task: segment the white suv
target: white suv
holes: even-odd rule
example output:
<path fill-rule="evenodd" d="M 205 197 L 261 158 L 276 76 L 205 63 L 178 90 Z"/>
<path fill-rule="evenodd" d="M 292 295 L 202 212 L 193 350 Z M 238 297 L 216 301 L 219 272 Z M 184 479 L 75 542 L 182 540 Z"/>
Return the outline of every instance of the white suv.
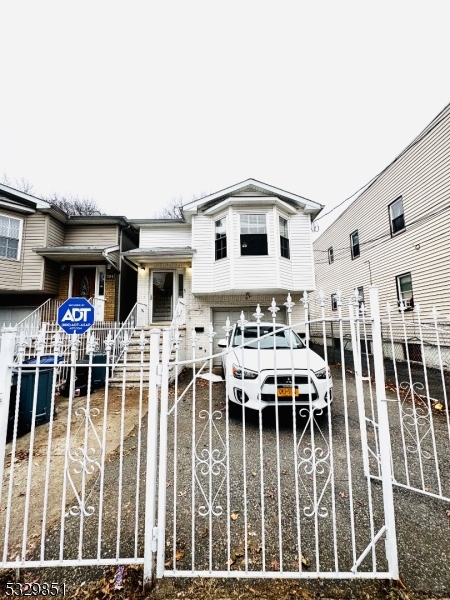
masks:
<path fill-rule="evenodd" d="M 273 325 L 267 324 L 253 324 L 245 326 L 243 333 L 236 324 L 231 334 L 228 352 L 224 353 L 222 360 L 228 400 L 241 405 L 243 397 L 246 408 L 261 410 L 269 406 L 292 406 L 293 398 L 297 407 L 311 407 L 315 411 L 326 412 L 333 399 L 333 384 L 330 370 L 323 359 L 316 352 L 306 348 L 302 340 L 296 333 L 280 324 Z M 219 347 L 227 348 L 227 340 L 219 340 Z"/>

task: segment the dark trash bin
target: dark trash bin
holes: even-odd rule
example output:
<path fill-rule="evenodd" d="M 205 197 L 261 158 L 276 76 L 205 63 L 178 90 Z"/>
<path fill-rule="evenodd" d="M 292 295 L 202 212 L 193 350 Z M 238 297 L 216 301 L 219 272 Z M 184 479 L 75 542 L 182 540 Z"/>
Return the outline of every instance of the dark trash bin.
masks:
<path fill-rule="evenodd" d="M 106 371 L 107 366 L 95 366 L 99 364 L 104 365 L 106 364 L 107 356 L 105 352 L 92 352 L 92 362 L 91 387 L 92 390 L 103 388 L 105 387 Z M 89 354 L 85 354 L 85 360 L 89 361 Z"/>
<path fill-rule="evenodd" d="M 18 427 L 18 435 L 22 435 L 31 431 L 32 423 L 33 401 L 36 383 L 36 378 L 38 380 L 35 422 L 36 426 L 49 422 L 51 417 L 51 404 L 53 384 L 53 368 L 39 368 L 39 377 L 37 377 L 37 369 L 23 369 L 21 375 L 19 404 Z M 17 390 L 19 373 L 17 369 L 13 369 L 12 382 L 10 394 L 9 416 L 8 423 L 8 440 L 12 437 L 17 397 Z M 31 359 L 23 364 L 34 364 Z"/>
<path fill-rule="evenodd" d="M 89 367 L 89 360 L 77 360 L 75 370 L 74 397 L 85 396 L 87 394 Z M 69 366 L 68 370 L 67 377 L 64 387 L 60 389 L 60 394 L 65 397 L 69 397 L 72 373 L 73 369 Z M 92 389 L 92 382 L 91 387 Z"/>

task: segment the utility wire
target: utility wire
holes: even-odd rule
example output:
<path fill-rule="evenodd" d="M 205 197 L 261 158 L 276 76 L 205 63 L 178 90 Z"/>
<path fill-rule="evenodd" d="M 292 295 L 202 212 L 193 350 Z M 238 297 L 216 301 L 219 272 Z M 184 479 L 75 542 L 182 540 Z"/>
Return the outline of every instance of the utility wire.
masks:
<path fill-rule="evenodd" d="M 450 209 L 450 204 L 449 204 L 436 211 L 427 213 L 409 224 L 406 229 L 408 231 L 417 227 L 420 225 L 429 221 Z M 383 243 L 389 241 L 392 237 L 390 232 L 386 233 L 366 241 L 363 241 L 359 243 L 360 248 L 363 247 L 367 249 L 372 249 L 377 247 Z M 333 252 L 335 257 L 333 263 L 347 258 L 347 253 L 350 249 L 350 245 L 345 247 L 337 248 L 333 248 Z M 328 253 L 328 250 L 314 249 L 313 252 Z M 325 264 L 329 262 L 328 260 L 318 260 L 316 264 Z M 345 256 L 340 257 L 336 257 L 336 253 L 345 251 Z M 367 246 L 369 245 L 376 242 L 380 242 L 369 247 Z"/>

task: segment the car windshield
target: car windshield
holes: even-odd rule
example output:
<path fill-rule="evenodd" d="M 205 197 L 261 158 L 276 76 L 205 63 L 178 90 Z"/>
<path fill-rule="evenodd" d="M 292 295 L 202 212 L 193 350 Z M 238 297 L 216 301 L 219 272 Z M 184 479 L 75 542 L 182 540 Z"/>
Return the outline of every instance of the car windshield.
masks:
<path fill-rule="evenodd" d="M 242 338 L 241 330 L 236 328 L 232 343 L 233 347 L 239 346 L 245 342 L 245 348 L 256 349 L 274 349 L 274 336 L 275 338 L 275 349 L 296 349 L 305 347 L 302 340 L 296 333 L 291 330 L 285 329 L 276 331 L 275 336 L 273 335 L 273 327 L 265 325 L 259 327 L 255 326 L 245 327 L 244 334 Z M 267 334 L 272 334 L 264 339 L 257 341 L 258 338 Z M 249 342 L 252 339 L 256 341 Z"/>

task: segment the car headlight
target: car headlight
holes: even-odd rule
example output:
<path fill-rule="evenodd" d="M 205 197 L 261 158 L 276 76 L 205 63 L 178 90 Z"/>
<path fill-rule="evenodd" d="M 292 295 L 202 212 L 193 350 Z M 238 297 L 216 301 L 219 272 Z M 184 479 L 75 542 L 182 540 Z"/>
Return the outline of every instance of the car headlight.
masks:
<path fill-rule="evenodd" d="M 257 372 L 243 368 L 243 375 L 242 372 L 242 368 L 234 364 L 232 366 L 232 372 L 234 377 L 238 379 L 242 379 L 242 377 L 245 379 L 256 379 L 258 376 L 258 372 Z"/>
<path fill-rule="evenodd" d="M 331 379 L 331 372 L 329 368 L 325 367 L 321 369 L 318 369 L 320 370 L 314 372 L 315 376 L 319 379 L 326 379 L 328 374 L 328 379 Z"/>

